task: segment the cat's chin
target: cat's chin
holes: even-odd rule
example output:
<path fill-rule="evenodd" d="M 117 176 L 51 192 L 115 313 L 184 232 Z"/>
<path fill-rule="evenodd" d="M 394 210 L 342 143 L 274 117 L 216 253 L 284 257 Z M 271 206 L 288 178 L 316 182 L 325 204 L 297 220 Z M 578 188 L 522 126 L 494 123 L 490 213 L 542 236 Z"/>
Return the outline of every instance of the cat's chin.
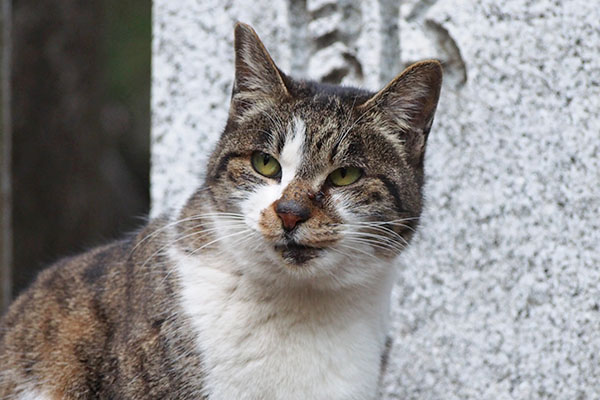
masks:
<path fill-rule="evenodd" d="M 296 266 L 300 267 L 307 264 L 309 261 L 314 259 L 319 256 L 324 249 L 305 245 L 294 242 L 289 243 L 280 245 L 275 245 L 275 250 L 282 258 L 285 263 L 292 266 Z"/>

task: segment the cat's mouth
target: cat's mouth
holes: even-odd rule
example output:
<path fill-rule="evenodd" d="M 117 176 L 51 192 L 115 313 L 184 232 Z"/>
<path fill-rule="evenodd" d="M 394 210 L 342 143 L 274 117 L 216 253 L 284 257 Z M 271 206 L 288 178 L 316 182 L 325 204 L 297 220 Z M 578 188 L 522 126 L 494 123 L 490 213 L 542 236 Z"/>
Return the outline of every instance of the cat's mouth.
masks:
<path fill-rule="evenodd" d="M 275 245 L 275 250 L 280 253 L 284 260 L 289 263 L 297 265 L 301 265 L 314 258 L 318 256 L 323 249 L 324 248 L 310 246 L 301 244 L 294 241 L 291 241 L 284 244 Z"/>

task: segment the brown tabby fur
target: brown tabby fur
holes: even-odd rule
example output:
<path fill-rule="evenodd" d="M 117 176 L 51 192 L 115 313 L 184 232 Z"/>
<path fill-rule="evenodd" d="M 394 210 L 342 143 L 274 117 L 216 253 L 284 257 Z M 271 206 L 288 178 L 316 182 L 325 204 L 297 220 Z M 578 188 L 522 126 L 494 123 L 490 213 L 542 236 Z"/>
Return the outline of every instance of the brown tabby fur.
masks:
<path fill-rule="evenodd" d="M 29 383 L 44 382 L 54 399 L 180 399 L 195 398 L 201 383 L 201 360 L 195 349 L 189 326 L 179 315 L 177 282 L 169 275 L 168 266 L 162 263 L 160 237 L 141 241 L 164 223 L 158 220 L 151 223 L 135 237 L 95 249 L 79 256 L 64 259 L 43 272 L 32 286 L 16 300 L 3 320 L 0 336 L 0 399 L 10 399 Z"/>
<path fill-rule="evenodd" d="M 238 206 L 233 190 L 251 190 L 267 179 L 254 173 L 250 165 L 251 153 L 257 150 L 277 154 L 286 139 L 270 132 L 273 124 L 289 122 L 290 115 L 302 116 L 309 138 L 305 158 L 309 159 L 283 193 L 283 199 L 293 199 L 309 208 L 311 216 L 303 225 L 312 232 L 308 244 L 324 248 L 340 239 L 336 227 L 342 220 L 328 201 L 332 186 L 314 184 L 324 165 L 355 165 L 369 171 L 359 184 L 345 189 L 353 200 L 355 211 L 387 219 L 412 218 L 405 226 L 390 224 L 389 228 L 409 241 L 422 209 L 423 161 L 426 141 L 439 95 L 442 67 L 435 61 L 416 63 L 377 94 L 363 90 L 293 80 L 279 71 L 251 28 L 241 24 L 236 27 L 236 77 L 229 118 L 223 134 L 208 163 L 206 182 L 190 199 L 177 218 L 191 218 L 175 226 L 180 248 L 190 254 L 215 237 L 211 235 L 188 235 L 208 227 L 191 217 L 206 209 L 226 212 Z M 0 399 L 18 398 L 22 391 L 39 387 L 54 399 L 202 399 L 203 369 L 193 331 L 181 308 L 179 283 L 164 254 L 168 223 L 164 218 L 151 222 L 135 236 L 58 262 L 40 275 L 32 286 L 16 300 L 0 323 Z M 261 214 L 260 229 L 266 240 L 277 240 L 281 235 L 281 223 L 273 206 Z M 381 257 L 394 257 L 398 251 L 378 248 Z M 354 124 L 343 140 L 339 136 L 350 124 Z M 254 81 L 256 70 L 262 71 L 262 81 Z"/>

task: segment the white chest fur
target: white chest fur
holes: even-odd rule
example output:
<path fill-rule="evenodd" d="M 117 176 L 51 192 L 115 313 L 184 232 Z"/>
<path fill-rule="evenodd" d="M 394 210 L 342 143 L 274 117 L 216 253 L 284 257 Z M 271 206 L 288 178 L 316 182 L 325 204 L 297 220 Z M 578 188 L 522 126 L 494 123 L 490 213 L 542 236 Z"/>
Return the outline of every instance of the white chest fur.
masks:
<path fill-rule="evenodd" d="M 211 400 L 252 399 L 259 400 L 306 400 L 370 400 L 376 397 L 380 358 L 386 331 L 389 287 L 374 288 L 359 294 L 356 289 L 347 293 L 325 294 L 299 290 L 279 291 L 260 287 L 245 281 L 243 277 L 225 272 L 215 264 L 216 260 L 205 257 L 201 259 L 185 257 L 176 250 L 170 250 L 170 257 L 177 265 L 183 288 L 182 298 L 183 306 L 197 332 L 197 340 L 204 359 L 206 379 L 205 386 Z"/>

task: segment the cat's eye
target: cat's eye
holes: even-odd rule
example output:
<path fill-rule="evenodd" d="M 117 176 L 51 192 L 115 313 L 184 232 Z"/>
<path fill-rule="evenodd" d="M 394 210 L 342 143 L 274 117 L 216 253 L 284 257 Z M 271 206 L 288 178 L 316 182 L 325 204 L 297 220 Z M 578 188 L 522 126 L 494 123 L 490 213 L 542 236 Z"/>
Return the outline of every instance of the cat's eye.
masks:
<path fill-rule="evenodd" d="M 263 152 L 257 151 L 252 154 L 251 161 L 254 168 L 258 173 L 267 177 L 274 178 L 278 176 L 281 170 L 281 167 L 278 161 L 272 156 Z"/>
<path fill-rule="evenodd" d="M 332 184 L 336 186 L 346 186 L 351 184 L 357 181 L 362 175 L 362 170 L 356 167 L 343 167 L 337 169 L 330 174 L 329 178 Z"/>

